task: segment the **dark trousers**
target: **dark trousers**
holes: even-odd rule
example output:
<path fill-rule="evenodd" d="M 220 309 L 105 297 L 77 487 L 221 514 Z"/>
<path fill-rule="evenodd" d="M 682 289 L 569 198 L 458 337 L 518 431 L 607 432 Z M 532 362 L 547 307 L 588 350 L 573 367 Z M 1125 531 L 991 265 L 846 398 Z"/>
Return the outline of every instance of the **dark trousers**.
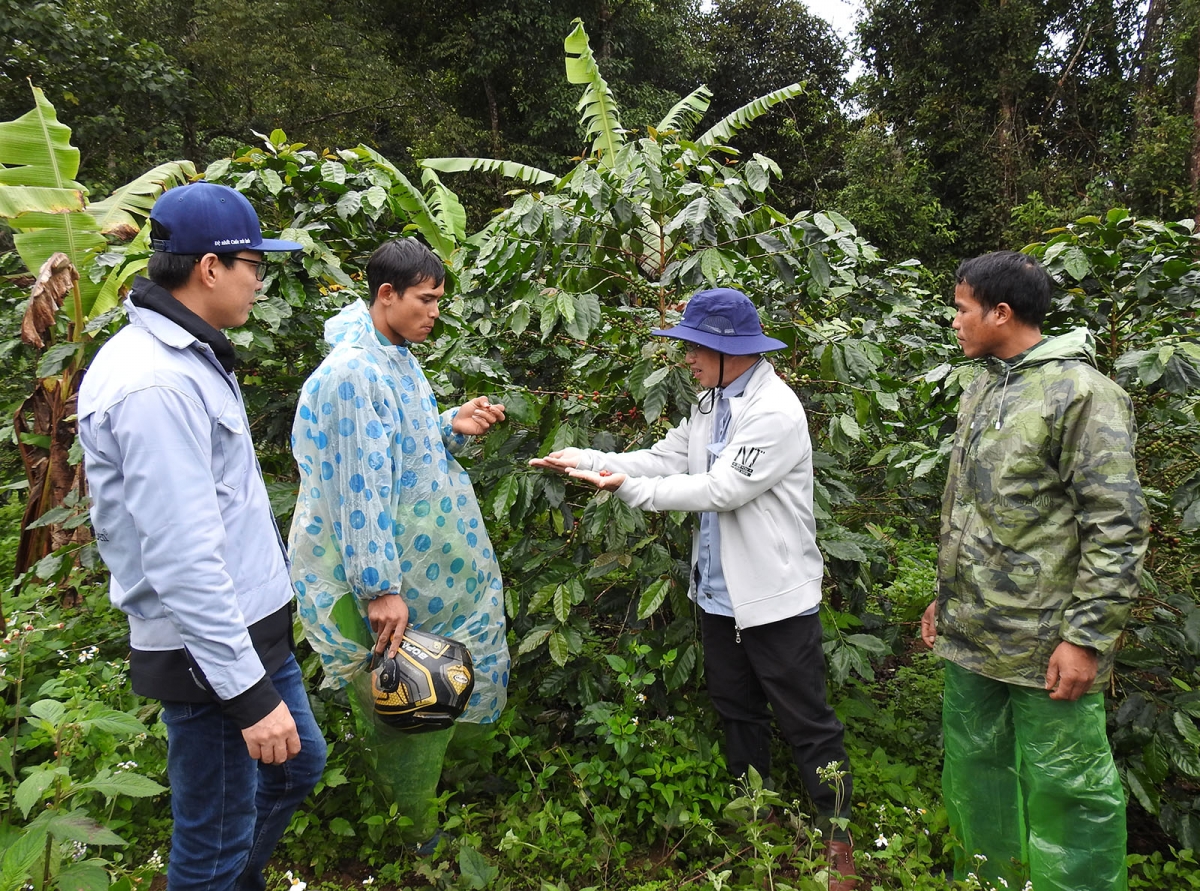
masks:
<path fill-rule="evenodd" d="M 799 616 L 757 627 L 741 629 L 740 638 L 733 619 L 701 612 L 706 676 L 709 694 L 725 727 L 727 765 L 734 776 L 742 776 L 752 764 L 762 777 L 770 777 L 770 724 L 772 711 L 790 747 L 804 782 L 820 817 L 849 816 L 852 781 L 848 773 L 844 778 L 840 807 L 835 786 L 819 781 L 816 770 L 837 761 L 842 771 L 850 768 L 843 741 L 843 727 L 827 701 L 821 624 L 818 615 Z"/>
<path fill-rule="evenodd" d="M 168 728 L 168 766 L 174 823 L 167 884 L 171 891 L 263 891 L 266 886 L 262 873 L 295 810 L 322 777 L 327 748 L 309 705 L 300 669 L 293 656 L 271 678 L 294 719 L 301 742 L 301 754 L 282 764 L 265 765 L 251 759 L 238 725 L 222 713 L 219 703 L 163 702 L 162 717 Z"/>

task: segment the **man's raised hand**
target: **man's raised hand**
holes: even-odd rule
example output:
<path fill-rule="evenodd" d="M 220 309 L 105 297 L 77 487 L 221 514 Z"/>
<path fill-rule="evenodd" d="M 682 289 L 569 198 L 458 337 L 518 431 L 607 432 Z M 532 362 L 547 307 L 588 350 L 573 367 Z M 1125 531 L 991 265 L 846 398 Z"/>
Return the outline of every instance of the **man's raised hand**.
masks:
<path fill-rule="evenodd" d="M 505 406 L 501 404 L 492 404 L 487 396 L 479 396 L 461 406 L 451 423 L 452 430 L 456 433 L 467 435 L 483 435 L 495 424 L 506 419 Z"/>

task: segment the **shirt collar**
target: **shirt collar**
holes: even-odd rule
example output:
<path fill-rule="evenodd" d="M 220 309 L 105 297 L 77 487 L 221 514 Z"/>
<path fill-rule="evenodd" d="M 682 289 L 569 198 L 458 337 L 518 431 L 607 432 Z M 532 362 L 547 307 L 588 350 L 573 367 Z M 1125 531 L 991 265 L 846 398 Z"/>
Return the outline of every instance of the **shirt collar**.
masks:
<path fill-rule="evenodd" d="M 155 312 L 178 326 L 197 340 L 210 346 L 219 363 L 227 373 L 232 373 L 236 360 L 234 349 L 227 337 L 177 300 L 170 292 L 146 278 L 138 277 L 128 298 L 134 306 Z"/>
<path fill-rule="evenodd" d="M 752 366 L 736 378 L 724 388 L 719 390 L 720 398 L 728 398 L 741 396 L 744 392 L 751 378 L 762 362 L 764 360 L 760 357 Z"/>

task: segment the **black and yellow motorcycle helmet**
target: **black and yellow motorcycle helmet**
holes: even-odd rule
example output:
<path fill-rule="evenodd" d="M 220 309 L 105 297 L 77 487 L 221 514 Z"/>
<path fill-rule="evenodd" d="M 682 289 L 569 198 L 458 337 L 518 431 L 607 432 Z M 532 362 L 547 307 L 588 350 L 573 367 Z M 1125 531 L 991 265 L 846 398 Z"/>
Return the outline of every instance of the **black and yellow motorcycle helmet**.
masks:
<path fill-rule="evenodd" d="M 467 709 L 474 686 L 473 661 L 466 645 L 449 638 L 423 631 L 406 629 L 395 658 L 373 654 L 370 661 L 374 712 L 383 723 L 405 732 L 424 732 L 448 728 Z"/>

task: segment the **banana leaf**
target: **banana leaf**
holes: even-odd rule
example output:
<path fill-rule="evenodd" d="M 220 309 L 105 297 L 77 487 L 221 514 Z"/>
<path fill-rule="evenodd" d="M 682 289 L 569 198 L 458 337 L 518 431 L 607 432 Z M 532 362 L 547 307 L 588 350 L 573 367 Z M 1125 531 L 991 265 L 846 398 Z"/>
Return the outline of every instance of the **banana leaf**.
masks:
<path fill-rule="evenodd" d="M 404 211 L 432 249 L 444 262 L 448 262 L 457 246 L 456 238 L 444 230 L 422 192 L 397 168 L 388 159 L 369 147 L 361 145 L 355 150 L 362 156 L 366 156 L 388 172 L 395 184 L 390 191 L 390 196 Z"/>
<path fill-rule="evenodd" d="M 476 171 L 488 173 L 496 173 L 509 178 L 517 179 L 535 185 L 549 184 L 556 187 L 559 181 L 557 175 L 538 168 L 514 162 L 487 158 L 451 157 L 427 158 L 420 163 L 422 167 L 445 173 L 467 172 Z"/>
<path fill-rule="evenodd" d="M 426 168 L 422 175 L 422 180 L 428 191 L 428 203 L 434 218 L 445 235 L 460 243 L 466 237 L 466 212 L 456 194 L 442 183 L 434 170 Z"/>
<path fill-rule="evenodd" d="M 115 236 L 125 242 L 137 235 L 142 224 L 133 214 L 144 220 L 148 218 L 155 201 L 166 189 L 185 183 L 196 177 L 196 170 L 191 161 L 172 161 L 161 164 L 114 191 L 108 198 L 90 205 L 87 209 L 102 233 Z"/>
<path fill-rule="evenodd" d="M 16 120 L 0 123 L 0 214 L 15 232 L 14 245 L 28 269 L 35 273 L 56 252 L 66 253 L 80 272 L 80 288 L 85 311 L 99 291 L 99 284 L 92 282 L 87 272 L 107 244 L 94 219 L 84 211 L 87 189 L 74 180 L 79 168 L 79 151 L 70 144 L 71 129 L 59 122 L 54 109 L 41 90 L 33 87 L 35 108 Z"/>
<path fill-rule="evenodd" d="M 575 19 L 576 28 L 564 39 L 566 75 L 569 83 L 587 85 L 576 109 L 582 112 L 581 122 L 589 136 L 594 136 L 593 151 L 599 156 L 601 163 L 610 168 L 614 166 L 618 150 L 624 143 L 624 130 L 619 121 L 619 112 L 614 95 L 603 77 L 590 47 L 588 36 L 580 19 Z"/>
<path fill-rule="evenodd" d="M 657 124 L 655 129 L 659 131 L 683 130 L 687 126 L 697 123 L 708 110 L 712 95 L 707 86 L 702 84 L 676 104 L 664 118 Z"/>
<path fill-rule="evenodd" d="M 756 119 L 766 113 L 777 104 L 800 95 L 804 92 L 805 86 L 801 83 L 794 83 L 757 98 L 730 113 L 715 124 L 696 140 L 697 145 L 708 146 L 725 142 L 739 131 L 747 127 Z"/>

